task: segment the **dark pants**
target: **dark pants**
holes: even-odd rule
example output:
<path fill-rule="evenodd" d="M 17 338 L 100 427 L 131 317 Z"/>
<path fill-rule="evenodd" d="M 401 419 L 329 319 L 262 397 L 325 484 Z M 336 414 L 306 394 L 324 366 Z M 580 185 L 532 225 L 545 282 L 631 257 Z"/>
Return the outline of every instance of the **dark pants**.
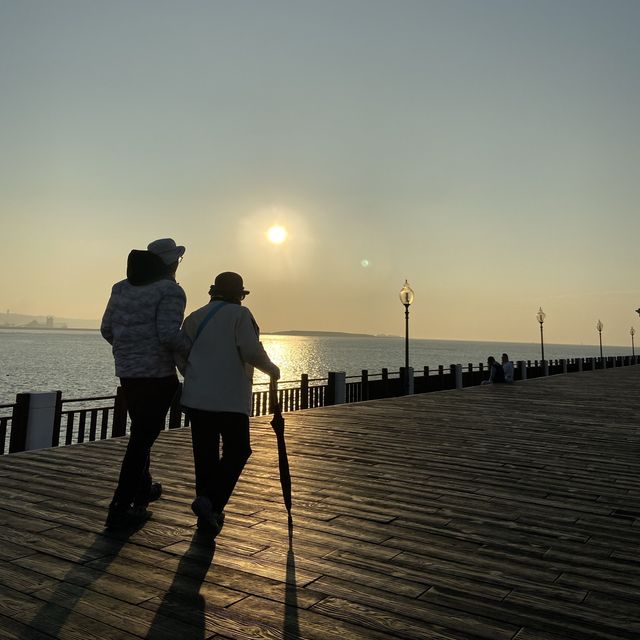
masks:
<path fill-rule="evenodd" d="M 151 447 L 164 427 L 167 413 L 178 386 L 177 375 L 160 378 L 121 378 L 121 385 L 123 389 L 131 422 L 130 437 L 122 464 L 117 487 L 111 505 L 126 510 L 131 504 L 147 506 L 152 480 L 149 468 Z"/>
<path fill-rule="evenodd" d="M 213 412 L 196 409 L 187 408 L 186 411 L 190 421 L 196 481 L 196 495 L 210 498 L 214 512 L 222 512 L 228 501 L 247 461 L 251 454 L 249 426 L 249 418 L 245 414 L 228 412 Z M 222 456 L 220 456 L 220 440 L 222 440 Z"/>

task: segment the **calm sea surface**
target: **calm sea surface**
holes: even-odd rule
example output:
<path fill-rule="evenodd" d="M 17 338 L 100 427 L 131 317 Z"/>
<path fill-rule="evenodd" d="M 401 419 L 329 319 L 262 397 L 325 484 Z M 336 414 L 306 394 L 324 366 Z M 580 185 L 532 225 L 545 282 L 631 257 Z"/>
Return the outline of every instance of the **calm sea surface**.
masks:
<path fill-rule="evenodd" d="M 114 394 L 118 383 L 114 373 L 114 366 L 110 347 L 97 332 L 12 330 L 0 330 L 0 404 L 13 403 L 18 392 L 62 390 L 64 399 Z M 281 367 L 283 381 L 297 380 L 302 373 L 308 373 L 311 379 L 326 377 L 328 371 L 344 371 L 349 375 L 358 375 L 363 368 L 378 374 L 383 367 L 396 372 L 404 363 L 404 338 L 362 338 L 340 337 L 284 336 L 262 335 L 262 341 L 272 360 Z M 461 364 L 485 362 L 488 355 L 499 356 L 505 350 L 513 361 L 540 359 L 540 346 L 535 343 L 495 343 L 460 341 L 410 340 L 410 365 L 420 371 L 425 365 L 435 369 L 439 365 Z M 545 344 L 545 356 L 549 359 L 599 356 L 599 346 Z M 604 347 L 604 355 L 630 355 L 630 347 Z M 258 372 L 255 383 L 264 382 L 267 378 Z"/>

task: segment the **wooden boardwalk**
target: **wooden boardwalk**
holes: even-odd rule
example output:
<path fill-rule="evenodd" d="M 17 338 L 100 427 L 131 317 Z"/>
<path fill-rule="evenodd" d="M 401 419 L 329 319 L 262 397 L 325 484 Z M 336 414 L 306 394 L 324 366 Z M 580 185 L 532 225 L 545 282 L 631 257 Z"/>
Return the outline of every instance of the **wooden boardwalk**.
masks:
<path fill-rule="evenodd" d="M 102 525 L 126 442 L 126 438 L 0 457 L 0 638 L 164 638 L 174 640 L 210 638 L 261 639 L 375 640 L 385 638 L 456 640 L 616 640 L 640 637 L 640 366 L 556 376 L 507 386 L 486 386 L 286 414 L 289 453 L 294 485 L 294 528 L 290 537 L 279 493 L 275 440 L 266 418 L 253 420 L 253 455 L 228 507 L 226 525 L 214 546 L 196 533 L 189 507 L 194 492 L 189 430 L 163 432 L 153 452 L 154 478 L 162 482 L 166 493 L 153 507 L 153 518 L 129 536 L 104 533 Z"/>

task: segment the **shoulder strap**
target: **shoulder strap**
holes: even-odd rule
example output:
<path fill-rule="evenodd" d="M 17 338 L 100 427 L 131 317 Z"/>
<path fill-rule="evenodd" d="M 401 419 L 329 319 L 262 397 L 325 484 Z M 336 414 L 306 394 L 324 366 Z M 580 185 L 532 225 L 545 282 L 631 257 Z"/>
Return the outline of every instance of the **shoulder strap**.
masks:
<path fill-rule="evenodd" d="M 203 330 L 216 313 L 224 306 L 229 303 L 220 300 L 219 304 L 215 305 L 209 312 L 201 322 L 196 332 L 196 335 L 193 341 L 195 344 L 195 342 Z"/>

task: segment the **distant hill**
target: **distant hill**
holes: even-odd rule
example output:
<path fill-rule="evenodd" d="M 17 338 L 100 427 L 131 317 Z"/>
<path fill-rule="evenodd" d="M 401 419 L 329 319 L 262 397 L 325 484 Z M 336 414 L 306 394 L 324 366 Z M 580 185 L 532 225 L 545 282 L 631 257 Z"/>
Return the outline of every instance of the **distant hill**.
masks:
<path fill-rule="evenodd" d="M 268 332 L 269 335 L 281 335 L 304 336 L 327 337 L 376 337 L 375 335 L 371 334 L 328 331 L 295 330 L 286 330 L 282 331 Z"/>
<path fill-rule="evenodd" d="M 99 320 L 83 319 L 65 318 L 54 316 L 38 316 L 15 313 L 8 311 L 4 313 L 0 313 L 0 328 L 20 328 L 43 329 L 99 329 Z"/>

